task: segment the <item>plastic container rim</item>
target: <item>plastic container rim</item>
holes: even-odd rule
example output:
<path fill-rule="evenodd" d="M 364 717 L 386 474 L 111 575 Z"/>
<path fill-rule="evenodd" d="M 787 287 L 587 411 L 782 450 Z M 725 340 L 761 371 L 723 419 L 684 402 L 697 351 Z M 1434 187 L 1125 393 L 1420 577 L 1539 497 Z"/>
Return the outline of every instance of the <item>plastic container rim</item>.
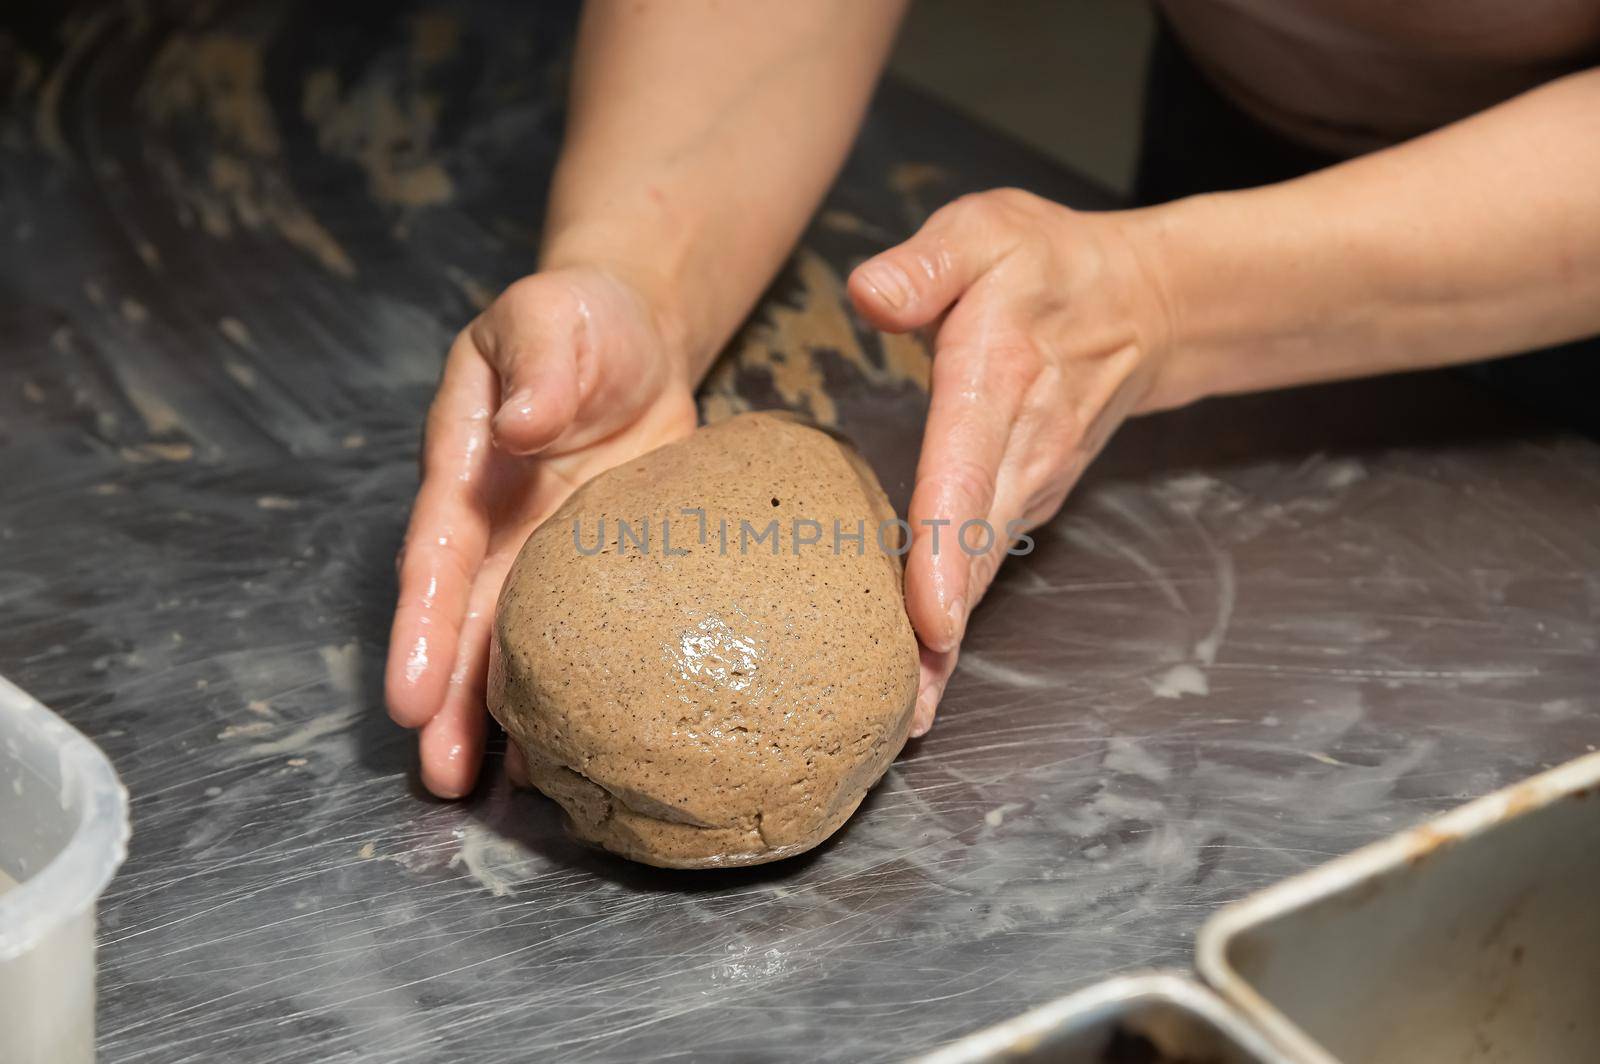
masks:
<path fill-rule="evenodd" d="M 0 963 L 21 957 L 69 920 L 91 910 L 124 859 L 129 832 L 127 794 L 109 760 L 96 745 L 37 700 L 0 675 L 0 718 L 6 718 L 58 750 L 63 802 L 76 802 L 77 822 L 69 841 L 49 862 L 0 896 Z"/>

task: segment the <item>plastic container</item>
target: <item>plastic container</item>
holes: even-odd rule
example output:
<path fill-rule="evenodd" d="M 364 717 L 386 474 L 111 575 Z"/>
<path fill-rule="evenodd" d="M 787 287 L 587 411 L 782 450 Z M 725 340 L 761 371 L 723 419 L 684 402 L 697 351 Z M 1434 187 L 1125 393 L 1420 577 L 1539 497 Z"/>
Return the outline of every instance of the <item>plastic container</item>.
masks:
<path fill-rule="evenodd" d="M 0 874 L 0 1001 L 0 1060 L 8 1064 L 77 1064 L 94 1060 L 95 924 L 97 900 L 124 858 L 128 829 L 126 793 L 107 758 L 89 740 L 20 689 L 0 677 Z"/>
<path fill-rule="evenodd" d="M 1171 1064 L 1286 1064 L 1287 1060 L 1221 1000 L 1186 976 L 1158 972 L 1115 977 L 976 1033 L 915 1060 L 912 1064 Z"/>

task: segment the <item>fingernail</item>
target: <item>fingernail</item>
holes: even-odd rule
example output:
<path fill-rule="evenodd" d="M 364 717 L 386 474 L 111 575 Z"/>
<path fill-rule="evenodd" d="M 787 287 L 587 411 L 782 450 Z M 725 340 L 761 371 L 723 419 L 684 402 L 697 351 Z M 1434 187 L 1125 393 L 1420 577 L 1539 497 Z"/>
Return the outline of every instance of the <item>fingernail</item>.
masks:
<path fill-rule="evenodd" d="M 893 309 L 901 309 L 909 303 L 912 295 L 912 289 L 909 279 L 901 269 L 888 261 L 873 261 L 862 268 L 863 282 L 879 295 L 883 302 Z"/>
<path fill-rule="evenodd" d="M 966 617 L 966 610 L 964 599 L 958 597 L 949 606 L 947 610 L 947 618 L 948 641 L 945 649 L 954 649 L 959 643 L 963 634 Z"/>
<path fill-rule="evenodd" d="M 909 734 L 911 738 L 918 738 L 930 731 L 940 691 L 932 686 L 923 690 L 919 695 L 914 712 L 912 725 Z"/>
<path fill-rule="evenodd" d="M 532 413 L 534 404 L 534 395 L 530 390 L 524 389 L 516 392 L 508 399 L 503 402 L 494 419 L 498 422 L 510 416 L 526 417 Z"/>

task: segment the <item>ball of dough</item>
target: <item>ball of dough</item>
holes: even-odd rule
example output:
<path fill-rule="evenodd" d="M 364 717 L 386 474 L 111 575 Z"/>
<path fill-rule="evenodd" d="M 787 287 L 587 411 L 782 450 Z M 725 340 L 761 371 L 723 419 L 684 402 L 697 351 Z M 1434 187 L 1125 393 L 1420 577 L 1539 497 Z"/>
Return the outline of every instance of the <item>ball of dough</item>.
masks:
<path fill-rule="evenodd" d="M 917 689 L 919 649 L 903 606 L 895 515 L 870 468 L 847 445 L 786 415 L 763 413 L 732 418 L 598 476 L 580 489 L 530 536 L 512 567 L 500 597 L 491 648 L 488 705 L 525 757 L 532 783 L 564 807 L 578 836 L 631 859 L 663 867 L 730 866 L 774 861 L 815 847 L 840 827 L 884 773 L 907 738 Z"/>

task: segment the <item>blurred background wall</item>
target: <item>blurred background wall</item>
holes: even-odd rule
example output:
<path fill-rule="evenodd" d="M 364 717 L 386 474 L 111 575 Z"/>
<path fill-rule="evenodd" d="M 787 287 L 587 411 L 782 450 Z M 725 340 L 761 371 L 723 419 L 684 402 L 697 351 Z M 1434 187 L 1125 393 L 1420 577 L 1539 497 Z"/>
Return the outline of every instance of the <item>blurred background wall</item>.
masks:
<path fill-rule="evenodd" d="M 1143 75 L 1152 17 L 1148 3 L 1137 0 L 914 0 L 890 66 L 895 74 L 952 105 L 1010 133 L 1072 167 L 1126 193 L 1134 166 Z"/>

